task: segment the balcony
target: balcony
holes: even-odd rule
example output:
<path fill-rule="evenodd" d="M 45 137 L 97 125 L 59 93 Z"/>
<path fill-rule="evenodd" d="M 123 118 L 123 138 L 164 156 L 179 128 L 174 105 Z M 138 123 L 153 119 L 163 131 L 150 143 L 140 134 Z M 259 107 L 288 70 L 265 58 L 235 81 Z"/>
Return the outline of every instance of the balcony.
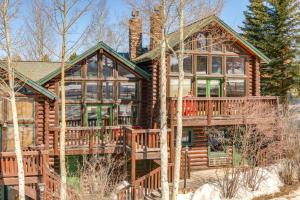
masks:
<path fill-rule="evenodd" d="M 182 117 L 184 126 L 204 126 L 225 125 L 229 125 L 253 123 L 254 124 L 258 122 L 262 119 L 266 120 L 267 118 L 270 122 L 274 122 L 278 115 L 278 103 L 279 105 L 278 97 L 228 97 L 206 98 L 190 97 L 188 98 L 183 98 L 183 115 Z M 170 122 L 175 125 L 176 121 L 177 105 L 177 98 L 168 98 L 168 115 Z"/>

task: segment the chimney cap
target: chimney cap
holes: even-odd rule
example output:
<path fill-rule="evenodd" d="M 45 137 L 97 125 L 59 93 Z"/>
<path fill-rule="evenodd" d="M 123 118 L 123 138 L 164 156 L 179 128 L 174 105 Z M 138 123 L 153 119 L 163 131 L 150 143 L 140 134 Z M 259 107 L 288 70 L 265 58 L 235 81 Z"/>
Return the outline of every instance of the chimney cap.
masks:
<path fill-rule="evenodd" d="M 131 11 L 133 12 L 131 14 L 133 18 L 134 16 L 134 18 L 139 16 L 139 11 L 135 9 Z"/>

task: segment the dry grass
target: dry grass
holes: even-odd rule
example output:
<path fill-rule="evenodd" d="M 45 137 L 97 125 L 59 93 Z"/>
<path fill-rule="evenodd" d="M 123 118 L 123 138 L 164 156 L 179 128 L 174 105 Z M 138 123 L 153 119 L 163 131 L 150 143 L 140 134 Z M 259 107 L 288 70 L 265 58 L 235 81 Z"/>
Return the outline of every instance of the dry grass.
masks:
<path fill-rule="evenodd" d="M 296 190 L 300 187 L 300 183 L 298 183 L 300 182 L 296 183 L 292 185 L 284 185 L 284 186 L 280 188 L 280 192 L 275 193 L 273 194 L 265 195 L 251 199 L 254 200 L 269 200 L 275 198 L 281 197 L 287 195 Z"/>

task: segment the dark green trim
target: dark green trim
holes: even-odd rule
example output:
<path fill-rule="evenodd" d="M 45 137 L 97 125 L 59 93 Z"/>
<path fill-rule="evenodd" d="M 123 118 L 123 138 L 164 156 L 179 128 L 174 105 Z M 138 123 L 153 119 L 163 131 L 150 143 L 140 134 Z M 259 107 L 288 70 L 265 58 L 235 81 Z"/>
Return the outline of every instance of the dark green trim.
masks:
<path fill-rule="evenodd" d="M 204 19 L 191 24 L 185 27 L 185 35 L 186 37 L 191 35 L 198 31 L 202 28 L 214 21 L 215 21 L 220 24 L 223 28 L 231 34 L 236 37 L 236 39 L 248 48 L 265 62 L 269 64 L 270 60 L 266 55 L 251 44 L 240 36 L 240 35 L 218 17 L 213 15 Z M 140 56 L 133 61 L 136 63 L 140 63 L 155 59 L 155 58 L 159 56 L 160 52 L 159 48 L 157 48 Z M 170 46 L 173 47 L 179 43 L 179 31 L 172 33 L 168 36 Z"/>
<path fill-rule="evenodd" d="M 219 97 L 223 96 L 222 95 L 222 78 L 206 77 L 208 78 L 197 77 L 197 80 L 202 80 L 206 81 L 206 97 L 210 97 L 210 82 L 211 80 L 215 80 L 219 81 L 219 85 L 218 92 Z M 196 96 L 198 96 L 198 85 L 196 81 Z"/>
<path fill-rule="evenodd" d="M 86 104 L 86 109 L 85 116 L 86 126 L 88 126 L 88 107 L 93 107 L 93 106 L 97 107 L 97 126 L 102 126 L 102 121 L 101 117 L 102 113 L 102 107 L 106 106 L 110 108 L 111 110 L 110 119 L 110 123 L 111 125 L 109 126 L 113 126 L 114 118 L 114 105 L 112 104 Z"/>
<path fill-rule="evenodd" d="M 109 53 L 114 57 L 116 58 L 128 67 L 135 71 L 144 78 L 148 80 L 150 79 L 150 75 L 145 71 L 127 59 L 122 56 L 103 42 L 102 41 L 98 43 L 98 44 L 91 48 L 86 51 L 71 61 L 67 63 L 66 62 L 65 70 L 67 70 L 74 65 L 79 62 L 83 59 L 90 56 L 100 49 L 103 49 Z M 41 85 L 42 85 L 53 78 L 61 73 L 61 68 L 59 68 L 54 71 L 36 82 Z"/>

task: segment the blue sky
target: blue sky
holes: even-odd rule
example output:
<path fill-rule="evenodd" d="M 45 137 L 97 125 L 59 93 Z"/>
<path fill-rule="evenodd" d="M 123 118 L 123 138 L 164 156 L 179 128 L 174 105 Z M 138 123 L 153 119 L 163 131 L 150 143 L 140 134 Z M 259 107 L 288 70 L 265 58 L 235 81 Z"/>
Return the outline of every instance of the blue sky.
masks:
<path fill-rule="evenodd" d="M 245 11 L 247 6 L 249 2 L 249 0 L 225 0 L 225 4 L 223 10 L 221 14 L 221 18 L 233 28 L 238 31 L 239 31 L 238 26 L 241 26 L 244 19 L 243 11 Z M 110 10 L 110 16 L 117 16 L 117 18 L 123 15 L 130 16 L 131 8 L 127 5 L 125 0 L 108 0 L 108 6 Z"/>

